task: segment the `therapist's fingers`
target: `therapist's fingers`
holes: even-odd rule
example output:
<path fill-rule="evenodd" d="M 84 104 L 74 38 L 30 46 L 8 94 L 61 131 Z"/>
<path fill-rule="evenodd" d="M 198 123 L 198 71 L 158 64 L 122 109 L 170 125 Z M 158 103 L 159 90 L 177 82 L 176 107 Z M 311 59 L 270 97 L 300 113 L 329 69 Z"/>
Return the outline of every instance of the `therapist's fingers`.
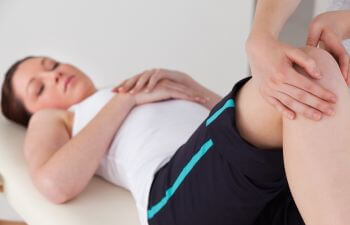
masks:
<path fill-rule="evenodd" d="M 295 117 L 295 113 L 287 107 L 281 103 L 278 99 L 271 96 L 266 96 L 266 100 L 280 112 L 282 113 L 282 115 L 291 120 L 293 120 Z"/>
<path fill-rule="evenodd" d="M 322 32 L 322 28 L 318 23 L 312 22 L 309 26 L 308 36 L 307 38 L 306 45 L 311 45 L 309 46 L 317 47 L 319 43 Z"/>
<path fill-rule="evenodd" d="M 292 97 L 284 93 L 280 92 L 277 93 L 277 98 L 286 106 L 289 108 L 293 108 L 294 111 L 298 114 L 300 114 L 309 119 L 318 121 L 318 120 L 322 119 L 322 113 L 316 109 L 313 108 L 294 100 Z"/>
<path fill-rule="evenodd" d="M 308 74 L 309 75 L 314 78 L 319 79 L 321 78 L 321 74 L 317 67 L 315 60 L 310 57 L 310 56 L 300 49 L 296 48 L 291 48 L 285 51 L 285 52 L 287 56 L 290 60 L 298 65 L 304 69 Z"/>
<path fill-rule="evenodd" d="M 319 101 L 324 100 L 329 102 L 336 103 L 337 99 L 337 96 L 330 91 L 324 88 L 319 84 L 316 84 L 318 83 L 312 81 L 303 75 L 298 73 L 294 70 L 290 72 L 292 75 L 287 77 L 287 79 L 286 83 L 290 85 L 294 86 L 310 93 L 319 98 Z"/>
<path fill-rule="evenodd" d="M 328 51 L 337 59 L 339 66 L 345 81 L 349 80 L 348 79 L 349 61 L 349 56 L 344 46 L 343 46 L 341 41 L 335 34 L 328 32 L 329 33 L 324 33 L 326 34 L 322 36 L 322 40 L 327 50 Z"/>
<path fill-rule="evenodd" d="M 335 113 L 334 105 L 315 96 L 304 90 L 298 88 L 287 84 L 283 84 L 279 87 L 278 91 L 286 94 L 294 99 L 294 100 L 299 102 L 301 104 L 297 104 L 297 105 L 302 112 L 309 110 L 310 107 L 317 109 L 323 113 L 331 116 Z"/>
<path fill-rule="evenodd" d="M 347 82 L 345 83 L 348 83 L 349 77 L 348 70 L 349 72 L 349 57 L 346 52 L 345 54 L 341 55 L 339 59 L 339 64 L 341 65 L 339 65 L 345 81 Z"/>

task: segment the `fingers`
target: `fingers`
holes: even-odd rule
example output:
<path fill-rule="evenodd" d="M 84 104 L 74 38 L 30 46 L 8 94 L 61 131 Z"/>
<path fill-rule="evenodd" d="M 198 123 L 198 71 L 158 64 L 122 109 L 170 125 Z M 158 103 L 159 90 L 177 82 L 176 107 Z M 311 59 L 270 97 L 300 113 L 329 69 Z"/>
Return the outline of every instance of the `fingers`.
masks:
<path fill-rule="evenodd" d="M 287 72 L 288 76 L 284 76 L 278 80 L 273 79 L 268 86 L 263 87 L 262 95 L 277 109 L 282 112 L 284 116 L 288 117 L 289 119 L 293 119 L 296 115 L 296 113 L 303 115 L 307 118 L 314 120 L 318 120 L 322 118 L 322 113 L 331 116 L 335 114 L 334 106 L 331 104 L 336 102 L 336 96 L 332 93 L 324 88 L 320 85 L 310 80 L 306 77 L 296 72 L 293 67 Z"/>
<path fill-rule="evenodd" d="M 139 78 L 144 72 L 139 74 L 138 74 L 122 82 L 121 86 L 120 84 L 118 90 L 122 92 L 128 92 L 135 84 Z"/>
<path fill-rule="evenodd" d="M 339 65 L 345 81 L 348 83 L 349 77 L 348 73 L 349 69 L 349 55 L 348 57 L 347 53 L 343 53 L 345 54 L 339 56 Z"/>
<path fill-rule="evenodd" d="M 294 62 L 305 70 L 310 76 L 314 78 L 319 79 L 321 78 L 321 74 L 319 70 L 317 68 L 316 62 L 308 55 L 300 49 L 296 48 L 291 48 L 285 51 L 285 52 L 288 58 L 293 62 Z"/>
<path fill-rule="evenodd" d="M 311 23 L 309 27 L 309 31 L 307 39 L 306 45 L 311 45 L 309 46 L 317 47 L 321 36 L 322 30 L 322 28 L 316 23 Z"/>
<path fill-rule="evenodd" d="M 339 66 L 345 81 L 349 80 L 348 76 L 349 64 L 349 56 L 346 50 L 342 44 L 341 40 L 340 40 L 332 33 L 325 33 L 322 37 L 322 41 L 323 41 L 325 45 L 327 50 L 337 59 Z"/>
<path fill-rule="evenodd" d="M 153 69 L 149 71 L 145 71 L 138 79 L 134 84 L 134 86 L 130 91 L 130 93 L 137 92 L 142 89 L 149 80 L 152 75 L 154 74 L 156 70 L 154 69 Z"/>
<path fill-rule="evenodd" d="M 187 100 L 193 101 L 204 104 L 207 102 L 207 99 L 199 95 L 192 89 L 188 88 L 185 86 L 179 83 L 168 80 L 163 80 L 161 84 L 160 82 L 160 85 L 170 90 L 170 89 L 177 92 L 185 94 L 188 97 Z"/>
<path fill-rule="evenodd" d="M 306 77 L 298 73 L 294 70 L 291 69 L 290 74 L 286 79 L 286 83 L 295 87 L 299 88 L 312 94 L 317 97 L 329 102 L 335 103 L 337 98 L 333 93 L 314 82 L 313 82 Z"/>
<path fill-rule="evenodd" d="M 348 88 L 350 85 L 350 65 L 349 65 L 347 75 L 348 73 L 347 77 L 348 77 L 346 84 L 347 82 Z"/>
<path fill-rule="evenodd" d="M 273 97 L 269 96 L 265 96 L 267 101 L 273 106 L 286 117 L 292 120 L 295 118 L 295 113 L 291 110 L 289 109 L 285 106 L 277 99 Z"/>
<path fill-rule="evenodd" d="M 141 90 L 146 83 L 148 82 L 149 78 L 155 71 L 155 69 L 151 69 L 153 70 L 146 70 L 128 79 L 123 82 L 117 87 L 118 89 L 118 91 L 125 92 L 130 92 L 132 93 Z M 135 90 L 132 90 L 133 89 Z"/>
<path fill-rule="evenodd" d="M 149 81 L 146 89 L 149 91 L 152 91 L 156 85 L 163 77 L 160 69 L 157 69 L 154 74 L 150 79 Z"/>
<path fill-rule="evenodd" d="M 319 111 L 311 107 L 309 107 L 297 101 L 296 101 L 290 96 L 284 93 L 280 92 L 276 92 L 276 96 L 279 101 L 280 101 L 287 107 L 294 110 L 294 112 L 301 114 L 305 117 L 314 120 L 320 120 L 322 117 L 322 113 Z"/>
<path fill-rule="evenodd" d="M 304 114 L 308 111 L 315 109 L 316 109 L 321 112 L 330 116 L 334 115 L 335 111 L 333 105 L 303 90 L 287 84 L 282 84 L 280 87 L 279 92 L 286 94 L 291 97 L 290 101 L 292 101 L 288 107 L 289 107 L 293 110 L 300 113 L 301 112 Z M 298 109 L 293 107 L 297 101 L 298 102 L 302 105 L 298 104 L 299 108 L 302 111 L 297 111 Z M 306 114 L 309 115 L 307 112 Z"/>

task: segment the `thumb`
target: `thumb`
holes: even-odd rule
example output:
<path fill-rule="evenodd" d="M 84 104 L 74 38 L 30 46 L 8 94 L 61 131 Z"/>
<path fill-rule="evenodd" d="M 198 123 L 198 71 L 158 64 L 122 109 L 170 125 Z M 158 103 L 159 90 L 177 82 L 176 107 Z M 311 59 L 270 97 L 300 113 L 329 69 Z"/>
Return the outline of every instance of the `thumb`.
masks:
<path fill-rule="evenodd" d="M 307 38 L 306 45 L 308 45 L 312 46 L 317 47 L 318 44 L 321 36 L 322 30 L 323 29 L 319 28 L 316 26 L 312 24 L 311 23 L 309 30 L 309 32 Z"/>

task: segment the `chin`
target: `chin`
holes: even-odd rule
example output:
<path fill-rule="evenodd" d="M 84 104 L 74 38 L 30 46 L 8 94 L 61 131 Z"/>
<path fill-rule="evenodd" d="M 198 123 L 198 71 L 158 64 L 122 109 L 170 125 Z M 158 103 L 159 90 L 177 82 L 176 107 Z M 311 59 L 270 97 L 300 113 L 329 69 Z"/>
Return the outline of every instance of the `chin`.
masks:
<path fill-rule="evenodd" d="M 75 96 L 76 96 L 75 99 L 74 104 L 78 103 L 88 97 L 94 93 L 95 89 L 95 87 L 93 85 L 85 83 L 80 84 L 82 85 L 78 85 L 76 86 L 76 90 L 73 91 Z"/>

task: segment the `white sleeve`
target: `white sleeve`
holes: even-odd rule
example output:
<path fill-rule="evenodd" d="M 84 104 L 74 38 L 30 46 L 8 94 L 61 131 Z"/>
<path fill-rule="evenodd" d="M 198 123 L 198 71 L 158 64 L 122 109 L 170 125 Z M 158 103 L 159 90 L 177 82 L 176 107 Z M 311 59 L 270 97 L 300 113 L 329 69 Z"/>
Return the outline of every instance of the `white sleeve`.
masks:
<path fill-rule="evenodd" d="M 338 10 L 346 9 L 350 9 L 350 0 L 330 0 L 330 3 L 328 9 L 329 11 Z"/>

